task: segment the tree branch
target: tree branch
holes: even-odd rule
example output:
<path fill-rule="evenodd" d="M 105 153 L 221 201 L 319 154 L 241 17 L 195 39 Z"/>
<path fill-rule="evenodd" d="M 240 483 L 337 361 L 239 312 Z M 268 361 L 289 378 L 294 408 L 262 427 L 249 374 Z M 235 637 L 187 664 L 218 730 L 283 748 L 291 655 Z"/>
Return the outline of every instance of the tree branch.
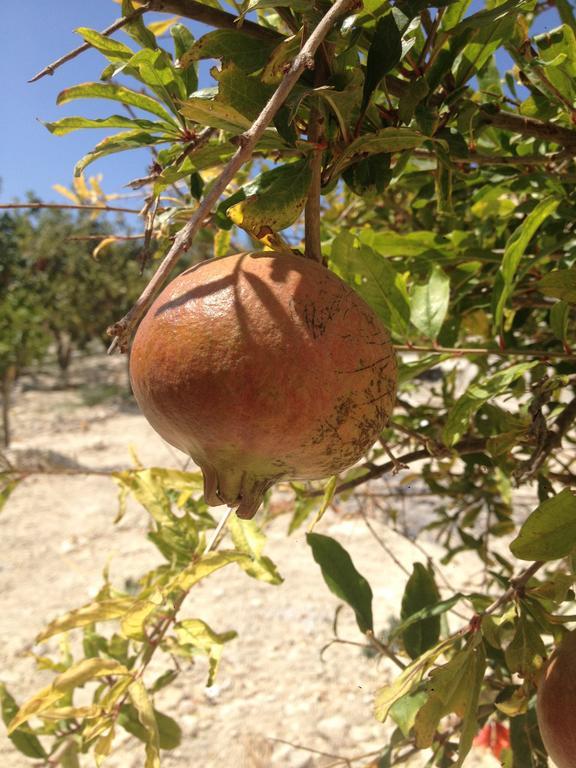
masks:
<path fill-rule="evenodd" d="M 281 41 L 284 37 L 278 32 L 248 20 L 244 20 L 240 23 L 234 15 L 216 8 L 209 6 L 195 0 L 150 0 L 149 5 L 149 10 L 159 12 L 176 14 L 217 28 L 238 30 L 258 39 L 269 41 Z"/>
<path fill-rule="evenodd" d="M 47 75 L 53 75 L 56 69 L 92 47 L 90 43 L 84 43 L 45 67 L 45 68 L 32 77 L 28 82 L 31 83 L 35 82 Z M 114 32 L 143 15 L 150 8 L 150 2 L 136 9 L 131 13 L 126 16 L 119 19 L 101 32 L 102 35 L 109 36 Z"/>
<path fill-rule="evenodd" d="M 99 210 L 105 212 L 116 212 L 140 214 L 142 209 L 135 209 L 112 206 L 93 204 L 95 205 L 86 205 L 39 203 L 30 203 L 24 204 L 16 203 L 14 204 L 0 204 L 0 210 L 5 209 L 62 209 L 85 210 Z"/>
<path fill-rule="evenodd" d="M 418 461 L 436 457 L 426 449 L 420 449 L 398 457 L 396 461 L 389 461 L 381 465 L 371 465 L 363 475 L 341 483 L 335 487 L 334 495 L 350 490 L 369 481 L 377 478 L 394 470 L 399 462 L 403 464 L 409 464 Z M 468 438 L 457 443 L 450 448 L 446 448 L 445 456 L 448 457 L 454 454 L 463 455 L 474 453 L 485 449 L 487 440 L 478 438 Z M 310 491 L 305 495 L 308 497 L 320 497 L 324 495 L 324 490 L 319 489 Z"/>
<path fill-rule="evenodd" d="M 543 350 L 521 349 L 509 349 L 473 347 L 467 348 L 456 348 L 436 346 L 410 345 L 394 345 L 394 349 L 398 351 L 404 351 L 418 353 L 427 353 L 448 354 L 454 356 L 467 356 L 476 354 L 485 355 L 494 355 L 506 357 L 532 357 L 545 360 L 550 359 L 557 359 L 576 360 L 576 353 L 559 352 Z"/>
<path fill-rule="evenodd" d="M 551 141 L 572 149 L 576 149 L 576 131 L 550 123 L 545 123 L 536 119 L 523 117 L 512 113 L 501 111 L 494 113 L 482 108 L 481 113 L 485 124 L 524 135 Z"/>
<path fill-rule="evenodd" d="M 151 305 L 180 256 L 189 249 L 195 236 L 212 207 L 218 200 L 241 167 L 251 158 L 257 143 L 295 85 L 305 69 L 313 66 L 314 54 L 339 16 L 345 13 L 355 4 L 357 0 L 338 0 L 321 20 L 304 45 L 276 90 L 250 129 L 240 136 L 238 148 L 197 208 L 196 212 L 178 234 L 171 248 L 148 285 L 130 311 L 118 322 L 108 329 L 108 334 L 114 338 L 109 351 L 113 351 L 118 343 L 122 351 L 126 352 L 132 331 Z"/>

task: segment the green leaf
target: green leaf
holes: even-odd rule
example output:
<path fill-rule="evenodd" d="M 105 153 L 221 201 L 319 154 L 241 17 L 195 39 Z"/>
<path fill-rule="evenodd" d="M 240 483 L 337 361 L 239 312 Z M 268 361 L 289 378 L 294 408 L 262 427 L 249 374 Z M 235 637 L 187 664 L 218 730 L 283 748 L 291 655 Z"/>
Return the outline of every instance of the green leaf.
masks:
<path fill-rule="evenodd" d="M 188 65 L 182 64 L 182 60 L 186 53 L 194 44 L 194 38 L 192 34 L 186 26 L 182 24 L 173 24 L 170 29 L 170 33 L 173 38 L 176 63 L 180 70 L 180 75 L 185 87 L 186 97 L 198 89 L 198 78 L 196 66 L 192 63 Z"/>
<path fill-rule="evenodd" d="M 295 222 L 305 206 L 311 179 L 311 169 L 307 160 L 300 160 L 262 173 L 243 187 L 244 200 L 228 208 L 227 215 L 236 225 L 240 226 L 256 238 L 260 239 L 271 232 L 277 232 L 290 226 Z"/>
<path fill-rule="evenodd" d="M 424 704 L 428 697 L 425 691 L 417 691 L 417 692 L 405 695 L 396 701 L 391 707 L 389 713 L 391 717 L 401 730 L 405 738 L 409 737 L 410 732 L 414 725 L 417 713 Z"/>
<path fill-rule="evenodd" d="M 126 66 L 137 71 L 142 82 L 158 95 L 174 114 L 179 115 L 177 103 L 181 99 L 185 99 L 187 94 L 183 79 L 180 74 L 175 68 L 168 54 L 162 50 L 143 49 L 139 51 L 127 62 Z"/>
<path fill-rule="evenodd" d="M 309 516 L 317 507 L 319 503 L 318 499 L 313 497 L 308 497 L 305 492 L 301 492 L 299 487 L 295 487 L 296 497 L 294 503 L 294 512 L 289 524 L 287 535 L 290 535 L 302 525 Z"/>
<path fill-rule="evenodd" d="M 375 704 L 375 718 L 382 722 L 386 719 L 394 703 L 415 689 L 420 683 L 424 675 L 439 656 L 451 646 L 454 640 L 445 640 L 426 652 L 404 669 L 400 675 L 389 685 L 382 688 L 377 692 Z"/>
<path fill-rule="evenodd" d="M 384 323 L 394 335 L 402 339 L 408 336 L 410 309 L 405 277 L 398 273 L 390 261 L 368 246 L 359 244 L 350 233 L 343 231 L 334 240 L 332 246 L 330 264 L 341 277 L 353 287 L 381 318 Z"/>
<path fill-rule="evenodd" d="M 401 611 L 401 619 L 405 620 L 410 618 L 413 614 L 437 604 L 441 599 L 432 573 L 420 563 L 414 563 L 412 573 L 406 585 L 402 600 Z M 424 618 L 407 626 L 402 631 L 403 642 L 408 655 L 413 659 L 419 657 L 422 653 L 432 647 L 438 642 L 440 634 L 440 620 L 438 616 Z"/>
<path fill-rule="evenodd" d="M 324 492 L 321 504 L 314 519 L 310 525 L 309 531 L 312 532 L 317 523 L 321 520 L 325 513 L 332 503 L 336 489 L 339 476 L 335 475 L 330 477 L 324 488 Z"/>
<path fill-rule="evenodd" d="M 48 755 L 37 736 L 24 727 L 19 727 L 12 731 L 9 736 L 12 743 L 16 749 L 26 756 L 38 760 L 46 760 Z M 4 684 L 0 683 L 0 702 L 3 722 L 7 725 L 15 718 L 18 712 L 18 707 L 16 702 Z"/>
<path fill-rule="evenodd" d="M 542 560 L 546 561 L 555 560 L 566 556 L 576 547 L 576 496 L 570 489 L 566 488 L 557 495 L 541 503 L 530 515 L 522 526 L 518 535 L 511 544 L 510 548 L 515 557 L 524 560 Z"/>
<path fill-rule="evenodd" d="M 475 649 L 472 658 L 472 668 L 469 677 L 469 686 L 465 709 L 462 718 L 462 723 L 458 754 L 458 759 L 455 768 L 461 768 L 473 744 L 474 738 L 478 730 L 478 718 L 477 713 L 479 705 L 486 668 L 486 655 L 484 645 L 480 644 Z"/>
<path fill-rule="evenodd" d="M 210 32 L 199 39 L 193 45 L 180 59 L 180 66 L 184 68 L 197 61 L 204 59 L 220 59 L 224 63 L 231 62 L 241 70 L 247 73 L 253 73 L 263 68 L 266 64 L 276 45 L 273 41 L 269 42 L 249 35 L 239 30 L 218 29 Z"/>
<path fill-rule="evenodd" d="M 439 334 L 447 314 L 450 294 L 450 279 L 439 266 L 433 266 L 428 283 L 414 286 L 410 300 L 410 319 L 412 323 L 422 334 L 435 341 Z"/>
<path fill-rule="evenodd" d="M 139 679 L 132 683 L 128 689 L 128 693 L 131 701 L 138 715 L 138 718 L 146 733 L 145 743 L 146 745 L 146 762 L 144 768 L 160 768 L 160 745 L 158 725 L 152 704 L 144 685 Z"/>
<path fill-rule="evenodd" d="M 506 663 L 510 672 L 519 674 L 523 677 L 533 678 L 542 667 L 546 656 L 546 648 L 534 623 L 528 620 L 526 616 L 522 613 L 516 625 L 514 637 L 506 649 L 505 654 Z"/>
<path fill-rule="evenodd" d="M 386 189 L 392 178 L 393 173 L 390 169 L 390 154 L 381 153 L 359 161 L 345 169 L 342 174 L 342 177 L 347 186 L 356 194 L 360 196 L 366 196 L 380 194 Z"/>
<path fill-rule="evenodd" d="M 531 4 L 531 0 L 506 0 L 508 1 L 491 8 L 477 12 L 467 17 L 451 29 L 451 35 L 455 35 L 460 32 L 466 29 L 476 30 L 486 26 L 490 27 L 501 19 L 508 17 L 511 13 L 515 18 L 516 12 Z"/>
<path fill-rule="evenodd" d="M 149 120 L 133 118 L 129 118 L 117 115 L 113 115 L 107 118 L 97 119 L 91 119 L 80 117 L 69 117 L 53 122 L 46 122 L 42 124 L 53 134 L 59 136 L 67 134 L 75 130 L 90 128 L 125 128 L 134 130 L 139 129 L 147 131 L 159 131 L 166 132 L 168 127 L 166 124 Z M 178 134 L 174 125 L 172 133 L 175 138 Z"/>
<path fill-rule="evenodd" d="M 251 557 L 251 562 L 240 560 L 239 564 L 248 575 L 268 583 L 277 585 L 284 581 L 273 562 L 267 557 L 262 554 L 266 537 L 254 520 L 243 520 L 232 514 L 228 523 L 228 528 L 235 546 L 239 551 L 247 554 Z"/>
<path fill-rule="evenodd" d="M 314 559 L 320 566 L 325 581 L 330 590 L 338 597 L 346 602 L 354 611 L 357 623 L 361 632 L 373 631 L 372 600 L 372 591 L 368 582 L 356 569 L 349 554 L 336 540 L 320 534 L 308 533 L 306 539 L 311 548 Z"/>
<path fill-rule="evenodd" d="M 209 673 L 207 686 L 211 686 L 214 682 L 222 652 L 224 644 L 237 637 L 237 632 L 233 630 L 222 633 L 216 633 L 206 623 L 199 619 L 187 619 L 175 624 L 174 631 L 179 643 L 189 646 L 208 657 L 209 661 Z"/>
<path fill-rule="evenodd" d="M 176 721 L 171 717 L 154 709 L 153 714 L 158 730 L 158 742 L 160 749 L 167 750 L 171 750 L 175 749 L 180 745 L 182 737 L 182 732 L 180 727 Z M 134 736 L 144 743 L 147 743 L 150 731 L 145 728 L 140 720 L 138 711 L 130 704 L 124 704 L 119 714 L 118 722 L 126 731 Z"/>
<path fill-rule="evenodd" d="M 470 722 L 476 723 L 476 712 L 481 684 L 483 679 L 486 663 L 483 644 L 471 645 L 455 654 L 449 662 L 433 671 L 427 684 L 428 700 L 418 713 L 415 719 L 416 746 L 421 750 L 431 746 L 440 720 L 451 712 L 464 719 L 464 730 L 470 730 Z M 471 739 L 466 732 L 467 738 L 460 748 L 459 766 L 471 747 L 473 735 L 478 728 L 474 727 Z"/>
<path fill-rule="evenodd" d="M 554 213 L 560 202 L 558 198 L 550 196 L 539 202 L 531 212 L 518 227 L 507 241 L 500 269 L 503 281 L 500 291 L 496 293 L 494 303 L 495 307 L 494 322 L 496 328 L 500 329 L 502 323 L 504 308 L 513 291 L 516 273 L 522 258 L 530 242 L 542 224 Z"/>
<path fill-rule="evenodd" d="M 566 301 L 559 301 L 554 304 L 550 310 L 549 316 L 550 328 L 556 337 L 563 342 L 566 342 L 567 335 L 570 306 Z"/>
<path fill-rule="evenodd" d="M 248 75 L 231 62 L 220 71 L 214 71 L 213 75 L 219 84 L 218 89 L 208 88 L 194 94 L 180 105 L 180 111 L 185 117 L 200 124 L 236 133 L 246 130 L 258 116 L 273 93 L 273 87 L 263 84 L 257 77 Z"/>
<path fill-rule="evenodd" d="M 401 121 L 406 124 L 409 124 L 413 117 L 417 106 L 424 100 L 429 93 L 429 87 L 426 78 L 423 77 L 410 81 L 401 96 L 398 103 L 398 114 Z"/>
<path fill-rule="evenodd" d="M 361 108 L 364 110 L 369 102 L 372 94 L 384 76 L 396 67 L 402 56 L 402 35 L 393 12 L 390 12 L 378 19 L 374 32 L 373 38 L 368 51 L 364 88 Z"/>
<path fill-rule="evenodd" d="M 537 284 L 538 290 L 545 295 L 560 299 L 566 302 L 576 304 L 576 267 L 566 269 L 555 270 L 549 273 L 539 280 Z"/>
<path fill-rule="evenodd" d="M 142 16 L 140 16 L 123 26 L 123 30 L 142 47 L 154 49 L 158 48 L 157 42 L 153 33 L 148 29 L 143 20 Z M 130 15 L 134 12 L 135 8 L 132 0 L 122 0 L 122 15 L 125 17 Z"/>
<path fill-rule="evenodd" d="M 466 433 L 470 422 L 481 406 L 493 397 L 504 394 L 512 384 L 523 376 L 538 363 L 534 362 L 516 364 L 481 381 L 476 381 L 469 386 L 464 394 L 456 402 L 449 412 L 443 432 L 443 439 L 446 445 L 452 445 Z"/>
<path fill-rule="evenodd" d="M 85 27 L 80 27 L 75 30 L 84 40 L 101 53 L 113 63 L 125 62 L 133 56 L 134 52 L 130 47 L 111 37 L 103 35 L 99 32 Z"/>
<path fill-rule="evenodd" d="M 388 127 L 371 134 L 363 135 L 350 142 L 335 162 L 334 175 L 340 173 L 344 167 L 374 154 L 389 153 L 420 147 L 428 139 L 421 132 L 405 127 Z"/>
<path fill-rule="evenodd" d="M 111 83 L 88 82 L 71 87 L 60 92 L 57 98 L 57 104 L 61 105 L 80 98 L 100 98 L 112 100 L 144 110 L 159 117 L 171 126 L 175 125 L 171 116 L 158 101 L 147 95 L 137 92 L 125 87 Z"/>
<path fill-rule="evenodd" d="M 96 145 L 96 146 L 75 164 L 74 173 L 76 177 L 81 176 L 86 167 L 98 159 L 105 156 L 123 151 L 156 145 L 172 141 L 172 137 L 166 135 L 160 136 L 156 136 L 140 130 L 122 132 L 105 138 Z"/>
<path fill-rule="evenodd" d="M 501 46 L 503 42 L 511 37 L 517 18 L 517 13 L 513 12 L 496 19 L 490 24 L 477 27 L 471 41 L 466 44 L 459 57 L 459 63 L 455 73 L 456 87 L 460 87 L 481 70 L 484 65 L 489 61 L 495 51 Z"/>

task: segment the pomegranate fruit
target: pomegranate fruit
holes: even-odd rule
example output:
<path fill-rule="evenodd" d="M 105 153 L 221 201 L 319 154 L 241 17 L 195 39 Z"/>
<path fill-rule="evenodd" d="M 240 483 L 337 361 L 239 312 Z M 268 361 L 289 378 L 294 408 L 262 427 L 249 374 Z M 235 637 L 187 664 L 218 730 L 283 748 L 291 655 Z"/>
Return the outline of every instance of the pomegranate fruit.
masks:
<path fill-rule="evenodd" d="M 537 697 L 537 715 L 541 737 L 549 755 L 558 768 L 576 768 L 576 631 L 567 635 L 547 663 L 538 686 Z"/>
<path fill-rule="evenodd" d="M 203 471 L 205 499 L 209 505 L 238 505 L 237 515 L 248 518 L 255 514 L 267 489 L 279 479 L 319 479 L 343 470 L 357 461 L 376 440 L 394 405 L 397 377 L 395 356 L 387 330 L 369 306 L 345 282 L 316 262 L 288 252 L 244 253 L 202 263 L 183 272 L 164 289 L 141 322 L 129 354 L 133 391 L 142 411 L 156 431 L 171 444 L 190 455 Z"/>

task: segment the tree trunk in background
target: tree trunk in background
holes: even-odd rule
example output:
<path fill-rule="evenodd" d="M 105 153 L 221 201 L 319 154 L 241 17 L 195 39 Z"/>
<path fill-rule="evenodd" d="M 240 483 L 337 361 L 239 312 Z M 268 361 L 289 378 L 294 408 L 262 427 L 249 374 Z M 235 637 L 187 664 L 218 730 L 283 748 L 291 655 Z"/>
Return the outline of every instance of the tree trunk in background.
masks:
<path fill-rule="evenodd" d="M 2 377 L 1 388 L 2 386 L 2 425 L 3 429 L 2 440 L 2 444 L 4 448 L 9 448 L 11 438 L 10 423 L 10 406 L 12 385 L 15 377 L 15 369 L 11 366 L 6 369 Z"/>
<path fill-rule="evenodd" d="M 54 332 L 57 348 L 57 360 L 60 371 L 60 381 L 62 386 L 67 388 L 69 385 L 69 366 L 71 358 L 72 349 L 71 338 L 66 332 L 56 331 Z"/>

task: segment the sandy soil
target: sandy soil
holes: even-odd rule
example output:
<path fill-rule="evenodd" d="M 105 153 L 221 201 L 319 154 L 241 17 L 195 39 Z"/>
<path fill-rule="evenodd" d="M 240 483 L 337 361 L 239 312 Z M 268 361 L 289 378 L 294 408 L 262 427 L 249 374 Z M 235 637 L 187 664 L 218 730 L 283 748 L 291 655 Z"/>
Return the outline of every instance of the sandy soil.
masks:
<path fill-rule="evenodd" d="M 301 532 L 286 537 L 288 516 L 278 518 L 270 528 L 267 551 L 286 580 L 281 586 L 264 585 L 231 566 L 203 581 L 189 597 L 183 614 L 204 619 L 217 631 L 236 629 L 240 636 L 226 647 L 215 687 L 205 689 L 206 665 L 201 661 L 184 671 L 174 684 L 157 695 L 155 705 L 181 723 L 184 734 L 180 748 L 163 754 L 162 768 L 262 768 L 269 766 L 312 768 L 343 764 L 335 756 L 353 758 L 374 752 L 386 744 L 389 729 L 372 718 L 373 693 L 394 675 L 394 668 L 353 645 L 333 645 L 321 660 L 320 651 L 332 637 L 332 621 L 339 601 L 328 591 Z M 148 521 L 144 510 L 132 504 L 120 525 L 112 525 L 117 509 L 116 486 L 106 477 L 40 475 L 27 479 L 15 492 L 0 515 L 0 678 L 20 701 L 51 680 L 51 673 L 38 672 L 29 653 L 34 636 L 49 620 L 89 601 L 101 584 L 103 567 L 110 562 L 111 579 L 118 586 L 137 578 L 159 561 L 158 553 L 145 539 Z M 34 387 L 24 378 L 14 401 L 12 457 L 34 461 L 52 451 L 50 462 L 76 462 L 96 470 L 130 466 L 129 445 L 134 446 L 143 464 L 181 467 L 186 459 L 157 436 L 132 404 L 118 397 L 94 404 L 105 387 L 125 387 L 124 360 L 94 356 L 76 360 L 72 376 L 81 389 L 52 390 L 53 375 L 39 376 Z M 384 629 L 398 613 L 406 576 L 370 534 L 361 518 L 346 518 L 329 511 L 317 530 L 339 539 L 373 587 L 377 626 Z M 144 768 L 143 745 L 121 730 L 113 756 L 104 764 L 113 768 Z M 380 536 L 406 568 L 425 555 L 400 534 L 376 521 Z M 444 569 L 447 580 L 459 589 L 479 566 L 476 560 L 462 560 Z M 0 765 L 4 768 L 23 768 L 32 764 L 14 750 L 4 732 L 0 730 Z M 341 635 L 355 641 L 361 640 L 349 610 L 342 611 Z M 476 749 L 465 762 L 466 767 L 499 765 L 492 757 Z M 413 522 L 426 515 L 426 507 L 421 504 L 407 509 Z M 422 540 L 427 553 L 435 559 L 438 551 L 431 541 Z M 368 756 L 353 765 L 375 765 Z M 54 647 L 51 643 L 33 650 L 42 653 Z M 407 765 L 424 765 L 421 758 Z M 81 765 L 93 765 L 87 757 Z"/>

